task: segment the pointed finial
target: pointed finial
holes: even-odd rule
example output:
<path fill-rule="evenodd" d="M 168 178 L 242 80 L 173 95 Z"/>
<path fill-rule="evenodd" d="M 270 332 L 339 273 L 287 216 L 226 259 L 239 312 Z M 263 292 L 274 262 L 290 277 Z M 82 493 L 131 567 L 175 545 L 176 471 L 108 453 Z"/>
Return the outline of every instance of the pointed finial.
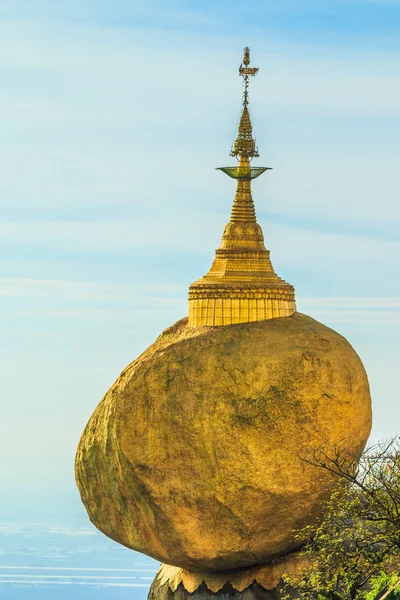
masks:
<path fill-rule="evenodd" d="M 244 51 L 243 60 L 239 68 L 239 74 L 243 77 L 244 83 L 243 106 L 239 122 L 238 130 L 236 138 L 231 149 L 230 156 L 236 157 L 238 161 L 238 166 L 234 167 L 219 167 L 218 169 L 235 179 L 248 180 L 256 178 L 271 168 L 265 167 L 251 167 L 250 164 L 251 159 L 259 156 L 258 150 L 255 139 L 253 137 L 253 132 L 250 114 L 248 107 L 249 102 L 248 97 L 249 77 L 256 75 L 259 69 L 254 67 L 250 67 L 250 48 L 245 46 Z"/>
<path fill-rule="evenodd" d="M 243 61 L 239 68 L 239 74 L 243 77 L 244 81 L 244 88 L 245 86 L 243 106 L 247 106 L 248 102 L 248 96 L 249 76 L 255 76 L 259 70 L 259 68 L 249 67 L 250 63 L 250 48 L 245 46 L 244 50 L 244 54 Z M 245 65 L 243 68 L 243 64 Z"/>
<path fill-rule="evenodd" d="M 245 46 L 244 51 L 243 61 L 239 68 L 239 74 L 243 77 L 244 83 L 243 108 L 238 129 L 238 134 L 235 140 L 230 154 L 240 159 L 245 158 L 251 158 L 259 156 L 255 141 L 253 137 L 252 127 L 250 115 L 248 108 L 248 99 L 249 77 L 256 75 L 259 69 L 254 67 L 249 67 L 250 61 L 250 48 L 246 47 Z"/>

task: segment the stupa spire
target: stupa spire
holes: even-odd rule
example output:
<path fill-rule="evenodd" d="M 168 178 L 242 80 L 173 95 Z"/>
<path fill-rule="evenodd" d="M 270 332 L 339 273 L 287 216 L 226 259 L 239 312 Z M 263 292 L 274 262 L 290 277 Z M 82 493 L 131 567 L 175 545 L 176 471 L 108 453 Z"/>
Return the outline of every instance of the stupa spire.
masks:
<path fill-rule="evenodd" d="M 296 309 L 293 287 L 277 276 L 271 264 L 269 251 L 265 248 L 262 230 L 257 222 L 250 182 L 270 168 L 266 167 L 252 167 L 250 163 L 253 158 L 260 156 L 255 142 L 249 109 L 249 78 L 256 75 L 259 69 L 250 66 L 250 49 L 245 47 L 243 61 L 239 68 L 239 74 L 243 77 L 244 83 L 243 105 L 236 138 L 233 144 L 230 155 L 237 158 L 237 166 L 218 168 L 237 181 L 237 189 L 232 207 L 230 221 L 224 231 L 220 248 L 216 250 L 216 256 L 208 274 L 191 285 L 189 289 L 189 326 L 216 326 L 290 316 Z"/>
<path fill-rule="evenodd" d="M 231 149 L 230 155 L 236 158 L 238 162 L 237 167 L 220 167 L 219 169 L 231 177 L 237 179 L 237 186 L 236 193 L 231 213 L 231 222 L 252 222 L 256 223 L 256 217 L 253 199 L 251 189 L 251 180 L 259 176 L 270 168 L 266 167 L 251 167 L 250 162 L 253 158 L 259 156 L 258 149 L 253 134 L 253 129 L 249 109 L 249 78 L 255 76 L 259 69 L 255 67 L 250 67 L 250 50 L 247 46 L 244 50 L 243 61 L 239 68 L 239 74 L 243 77 L 244 83 L 244 89 L 241 115 L 239 121 L 237 135 Z"/>
<path fill-rule="evenodd" d="M 250 50 L 247 46 L 244 50 L 244 54 L 243 61 L 239 68 L 239 74 L 243 77 L 244 83 L 243 106 L 238 128 L 238 132 L 231 151 L 231 156 L 243 158 L 251 158 L 259 156 L 255 141 L 253 135 L 251 119 L 248 107 L 249 103 L 248 99 L 249 91 L 249 77 L 254 77 L 257 73 L 259 69 L 254 67 L 249 67 L 250 63 Z"/>

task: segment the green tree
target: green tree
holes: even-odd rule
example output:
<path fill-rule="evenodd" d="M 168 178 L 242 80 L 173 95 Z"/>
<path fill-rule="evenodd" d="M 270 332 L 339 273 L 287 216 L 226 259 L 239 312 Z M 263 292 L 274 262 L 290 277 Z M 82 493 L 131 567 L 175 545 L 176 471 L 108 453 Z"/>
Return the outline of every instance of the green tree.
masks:
<path fill-rule="evenodd" d="M 359 462 L 349 462 L 339 448 L 332 457 L 320 450 L 314 453 L 308 462 L 333 474 L 337 479 L 337 485 L 325 507 L 323 515 L 314 526 L 307 527 L 296 533 L 297 540 L 309 539 L 301 551 L 310 561 L 310 572 L 299 581 L 293 581 L 286 576 L 285 594 L 293 586 L 303 598 L 313 600 L 375 600 L 390 600 L 400 593 L 400 585 L 396 574 L 400 569 L 400 441 L 398 437 L 389 441 L 372 446 L 365 451 Z"/>

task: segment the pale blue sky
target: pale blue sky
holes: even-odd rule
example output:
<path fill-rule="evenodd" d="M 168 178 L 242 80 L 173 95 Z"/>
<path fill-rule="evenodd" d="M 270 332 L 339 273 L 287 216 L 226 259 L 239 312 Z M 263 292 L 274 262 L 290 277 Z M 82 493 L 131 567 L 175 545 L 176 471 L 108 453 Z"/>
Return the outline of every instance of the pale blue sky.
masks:
<path fill-rule="evenodd" d="M 396 379 L 400 357 L 400 204 L 398 198 L 398 163 L 400 151 L 400 2 L 396 0 L 211 2 L 133 2 L 129 0 L 0 0 L 0 161 L 0 272 L 2 393 L 0 431 L 3 480 L 11 490 L 23 485 L 73 487 L 72 470 L 76 442 L 91 412 L 121 370 L 166 327 L 186 314 L 187 286 L 208 270 L 228 218 L 235 184 L 213 168 L 230 164 L 229 151 L 241 102 L 241 83 L 237 74 L 243 46 L 249 45 L 260 75 L 252 82 L 251 107 L 261 155 L 258 164 L 275 168 L 253 184 L 257 213 L 277 272 L 296 287 L 299 308 L 349 337 L 368 369 L 374 400 L 374 438 L 396 434 L 400 413 Z"/>

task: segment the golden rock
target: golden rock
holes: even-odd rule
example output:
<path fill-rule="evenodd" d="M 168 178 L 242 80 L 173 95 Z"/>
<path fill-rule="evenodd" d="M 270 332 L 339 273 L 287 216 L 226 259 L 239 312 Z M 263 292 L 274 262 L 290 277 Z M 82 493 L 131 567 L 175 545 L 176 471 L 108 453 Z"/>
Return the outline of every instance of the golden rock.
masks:
<path fill-rule="evenodd" d="M 163 332 L 156 341 L 121 374 L 94 412 L 81 438 L 76 459 L 76 476 L 82 499 L 93 523 L 108 536 L 126 546 L 149 555 L 165 563 L 191 570 L 219 571 L 265 563 L 294 549 L 293 529 L 314 521 L 333 485 L 326 472 L 304 462 L 311 449 L 321 447 L 329 454 L 339 445 L 351 456 L 357 457 L 363 449 L 371 428 L 371 407 L 368 380 L 361 361 L 349 343 L 334 331 L 305 315 L 295 313 L 288 317 L 221 327 L 188 327 L 186 318 Z"/>

